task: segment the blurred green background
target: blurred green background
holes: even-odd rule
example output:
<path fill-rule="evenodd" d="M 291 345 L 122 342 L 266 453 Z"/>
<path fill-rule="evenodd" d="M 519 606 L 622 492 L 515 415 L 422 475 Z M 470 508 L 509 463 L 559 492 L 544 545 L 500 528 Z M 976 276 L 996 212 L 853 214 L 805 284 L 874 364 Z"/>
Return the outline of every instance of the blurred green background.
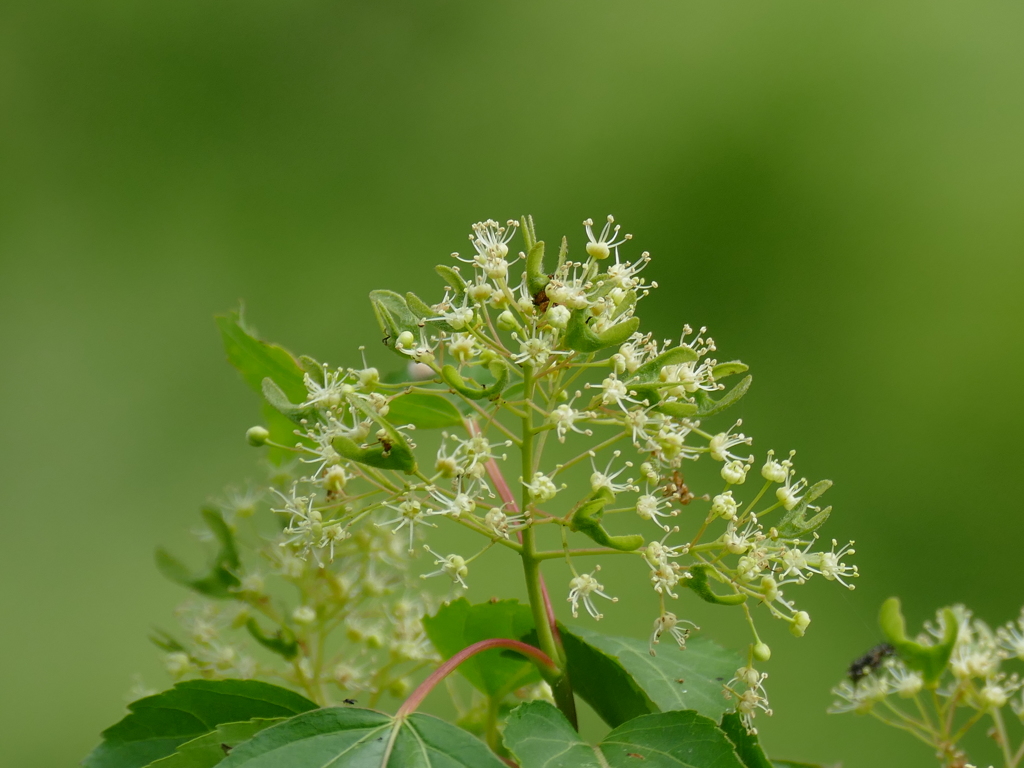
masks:
<path fill-rule="evenodd" d="M 533 213 L 544 238 L 581 237 L 580 220 L 612 212 L 656 259 L 647 274 L 664 286 L 644 304 L 646 326 L 668 337 L 684 322 L 710 325 L 725 359 L 739 356 L 752 366 L 756 385 L 738 411 L 762 448 L 798 449 L 801 472 L 833 478 L 831 536 L 856 539 L 862 575 L 855 593 L 812 581 L 800 598 L 815 620 L 803 641 L 771 627 L 770 689 L 776 716 L 761 727 L 773 754 L 864 766 L 933 766 L 928 749 L 866 718 L 825 716 L 829 692 L 852 659 L 877 641 L 876 608 L 888 594 L 902 595 L 914 626 L 943 602 L 965 601 L 994 622 L 1014 617 L 1024 600 L 1021 505 L 1024 243 L 1024 5 L 1006 0 L 702 2 L 331 2 L 263 0 L 159 3 L 8 1 L 0 7 L 0 456 L 0 765 L 28 768 L 74 765 L 119 716 L 136 672 L 153 687 L 167 683 L 146 633 L 169 619 L 182 591 L 160 579 L 151 561 L 156 545 L 184 548 L 200 502 L 224 486 L 258 474 L 241 434 L 257 417 L 255 400 L 225 362 L 211 316 L 245 299 L 251 320 L 266 337 L 341 365 L 378 336 L 365 295 L 375 286 L 422 290 L 438 284 L 428 270 L 464 244 L 470 222 Z M 607 612 L 607 631 L 647 635 L 650 615 L 621 606 Z M 695 612 L 722 643 L 746 642 L 737 617 Z M 475 585 L 471 597 L 485 598 L 498 581 Z"/>

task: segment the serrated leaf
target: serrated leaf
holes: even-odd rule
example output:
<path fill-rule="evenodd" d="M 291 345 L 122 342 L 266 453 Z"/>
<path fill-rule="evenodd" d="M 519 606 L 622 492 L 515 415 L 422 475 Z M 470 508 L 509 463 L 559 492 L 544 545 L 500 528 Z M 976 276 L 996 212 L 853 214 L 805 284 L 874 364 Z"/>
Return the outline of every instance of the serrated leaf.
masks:
<path fill-rule="evenodd" d="M 609 636 L 584 627 L 564 628 L 560 626 L 574 689 L 610 726 L 615 727 L 631 718 L 651 712 L 693 709 L 718 721 L 731 705 L 722 695 L 724 682 L 730 679 L 742 664 L 740 657 L 703 637 L 690 638 L 684 651 L 665 644 L 651 657 L 648 643 L 642 640 Z"/>
<path fill-rule="evenodd" d="M 543 701 L 525 703 L 512 712 L 504 736 L 504 743 L 524 768 L 745 768 L 737 757 L 731 742 L 712 720 L 692 711 L 675 711 L 640 716 L 625 723 L 612 731 L 594 748 L 583 742 L 559 710 Z"/>
<path fill-rule="evenodd" d="M 83 762 L 84 768 L 140 768 L 171 754 L 182 744 L 210 732 L 219 725 L 261 718 L 287 717 L 316 708 L 316 704 L 287 689 L 252 680 L 193 680 L 179 683 L 167 691 L 138 700 L 129 705 L 130 714 L 102 733 L 103 741 Z"/>
<path fill-rule="evenodd" d="M 303 402 L 307 396 L 303 371 L 295 357 L 282 347 L 260 340 L 246 325 L 240 311 L 233 311 L 215 318 L 220 331 L 229 362 L 240 372 L 244 380 L 253 391 L 263 394 L 263 379 L 269 378 L 282 390 L 288 399 L 294 402 Z"/>
<path fill-rule="evenodd" d="M 499 638 L 518 639 L 527 634 L 533 627 L 532 615 L 529 607 L 511 599 L 472 605 L 463 597 L 441 607 L 435 615 L 423 618 L 424 628 L 432 644 L 444 658 L 448 658 L 472 644 L 486 639 Z M 509 655 L 499 649 L 492 649 L 473 656 L 459 666 L 459 672 L 478 690 L 490 696 L 501 696 L 523 686 L 539 681 L 540 677 L 534 664 L 520 656 Z"/>
<path fill-rule="evenodd" d="M 610 768 L 731 768 L 743 768 L 730 741 L 713 720 L 693 711 L 666 712 L 639 717 L 620 726 L 603 739 L 599 747 Z"/>
<path fill-rule="evenodd" d="M 598 751 L 582 739 L 562 713 L 555 707 L 545 701 L 532 701 L 520 705 L 511 712 L 504 730 L 503 742 L 522 768 L 601 768 L 603 760 Z"/>
<path fill-rule="evenodd" d="M 462 415 L 451 401 L 442 395 L 437 395 L 422 393 L 408 393 L 397 397 L 389 402 L 387 418 L 392 424 L 400 425 L 413 424 L 419 429 L 433 429 L 462 425 Z"/>
<path fill-rule="evenodd" d="M 147 768 L 211 768 L 222 762 L 232 749 L 268 727 L 284 721 L 284 717 L 273 719 L 256 719 L 243 722 L 222 724 L 211 732 L 183 744 L 171 755 L 151 763 Z"/>
<path fill-rule="evenodd" d="M 816 510 L 814 515 L 808 519 L 807 513 L 811 503 L 821 497 L 833 484 L 831 480 L 822 480 L 810 487 L 801 499 L 798 505 L 786 513 L 775 527 L 781 538 L 797 538 L 813 531 L 820 527 L 828 519 L 832 508 L 828 507 L 822 510 Z"/>
<path fill-rule="evenodd" d="M 742 722 L 740 715 L 735 712 L 728 712 L 723 717 L 720 724 L 721 729 L 733 744 L 738 757 L 746 768 L 773 768 L 772 764 L 765 755 L 760 745 L 756 734 L 750 734 Z"/>
<path fill-rule="evenodd" d="M 219 510 L 206 508 L 201 511 L 204 520 L 221 547 L 205 576 L 195 576 L 178 560 L 163 549 L 156 549 L 156 563 L 158 568 L 165 577 L 196 592 L 210 597 L 222 599 L 235 597 L 233 590 L 241 584 L 236 574 L 240 568 L 240 562 L 233 535 Z"/>
<path fill-rule="evenodd" d="M 220 768 L 383 768 L 505 768 L 503 763 L 478 739 L 455 726 L 433 717 L 416 713 L 403 720 L 370 710 L 345 707 L 331 707 L 305 713 L 262 731 L 239 746 L 220 764 Z"/>
<path fill-rule="evenodd" d="M 752 381 L 752 376 L 748 375 L 739 382 L 721 398 L 716 401 L 701 390 L 696 393 L 699 407 L 696 415 L 702 417 L 714 415 L 735 404 L 747 393 Z"/>

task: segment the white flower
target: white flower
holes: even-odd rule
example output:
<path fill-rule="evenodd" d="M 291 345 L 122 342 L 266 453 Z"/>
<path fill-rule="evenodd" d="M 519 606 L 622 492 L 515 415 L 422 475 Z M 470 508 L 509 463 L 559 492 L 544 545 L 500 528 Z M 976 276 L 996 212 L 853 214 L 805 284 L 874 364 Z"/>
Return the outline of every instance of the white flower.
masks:
<path fill-rule="evenodd" d="M 527 520 L 525 515 L 508 515 L 501 509 L 497 508 L 493 508 L 484 516 L 484 523 L 498 536 L 502 538 L 508 539 L 510 531 L 514 531 L 526 527 Z"/>
<path fill-rule="evenodd" d="M 600 570 L 600 566 L 596 566 L 592 573 L 579 575 L 571 579 L 569 595 L 567 599 L 571 604 L 573 617 L 578 617 L 578 604 L 581 599 L 589 615 L 596 620 L 603 618 L 603 614 L 598 612 L 590 596 L 596 595 L 614 602 L 618 601 L 618 597 L 610 597 L 603 591 L 603 587 L 592 575 Z"/>
<path fill-rule="evenodd" d="M 306 605 L 295 608 L 292 614 L 292 618 L 296 623 L 306 625 L 311 624 L 317 619 L 317 613 L 315 608 Z"/>
<path fill-rule="evenodd" d="M 651 521 L 668 532 L 669 526 L 661 523 L 657 518 L 674 516 L 678 514 L 677 509 L 667 513 L 660 511 L 671 507 L 671 502 L 669 499 L 661 498 L 649 493 L 637 497 L 636 508 L 637 513 L 642 519 Z"/>
<path fill-rule="evenodd" d="M 468 566 L 464 558 L 456 554 L 452 554 L 447 556 L 440 555 L 432 550 L 428 546 L 424 546 L 425 550 L 435 557 L 435 564 L 442 566 L 439 570 L 422 575 L 421 578 L 425 579 L 437 575 L 446 575 L 464 588 L 468 588 L 464 580 L 468 573 Z"/>
<path fill-rule="evenodd" d="M 796 483 L 792 482 L 795 475 L 795 470 L 790 470 L 783 486 L 776 489 L 776 497 L 787 511 L 794 509 L 800 502 L 802 497 L 798 495 L 805 490 L 808 484 L 807 478 L 802 478 Z"/>
<path fill-rule="evenodd" d="M 569 403 L 563 403 L 552 410 L 548 417 L 549 421 L 555 425 L 559 441 L 564 443 L 566 434 L 570 430 L 589 437 L 593 435 L 593 431 L 589 429 L 581 429 L 575 425 L 576 421 L 592 417 L 592 413 L 578 411 L 572 407 L 572 402 L 579 396 L 578 392 Z"/>
<path fill-rule="evenodd" d="M 659 643 L 661 635 L 667 632 L 674 638 L 681 649 L 685 649 L 685 642 L 690 633 L 689 629 L 680 628 L 679 624 L 688 624 L 696 630 L 700 630 L 696 624 L 688 620 L 677 618 L 675 614 L 670 612 L 664 612 L 654 621 L 654 628 L 649 642 L 651 656 L 656 655 L 653 646 Z"/>
<path fill-rule="evenodd" d="M 727 491 L 723 493 L 715 496 L 712 501 L 711 513 L 717 517 L 721 517 L 727 521 L 735 520 L 739 505 L 732 496 L 732 491 Z"/>
<path fill-rule="evenodd" d="M 436 526 L 423 520 L 429 515 L 437 513 L 432 510 L 425 510 L 417 499 L 407 499 L 396 506 L 389 504 L 385 505 L 401 514 L 397 517 L 376 524 L 380 527 L 397 523 L 392 530 L 392 534 L 397 534 L 403 527 L 408 527 L 409 535 L 409 551 L 412 552 L 414 548 L 415 526 L 420 525 Z"/>
<path fill-rule="evenodd" d="M 820 574 L 830 581 L 837 581 L 849 589 L 854 589 L 853 585 L 847 583 L 844 578 L 856 578 L 859 574 L 856 566 L 842 563 L 841 558 L 848 554 L 855 554 L 855 550 L 851 548 L 854 542 L 850 542 L 837 551 L 838 542 L 833 538 L 831 551 L 811 554 L 807 559 L 808 563 L 808 570 Z"/>
<path fill-rule="evenodd" d="M 639 489 L 632 485 L 633 478 L 627 478 L 624 483 L 614 483 L 615 479 L 627 469 L 633 466 L 632 462 L 628 461 L 616 472 L 611 472 L 611 466 L 621 455 L 621 451 L 615 450 L 612 456 L 603 472 L 599 471 L 594 462 L 595 453 L 591 452 L 591 463 L 593 471 L 590 477 L 590 483 L 592 490 L 597 491 L 603 487 L 614 494 L 629 491 L 638 491 Z"/>
<path fill-rule="evenodd" d="M 537 503 L 543 504 L 553 499 L 556 495 L 559 489 L 551 479 L 545 474 L 541 472 L 536 472 L 531 483 L 523 483 L 529 491 L 532 500 Z"/>
<path fill-rule="evenodd" d="M 619 289 L 623 291 L 628 291 L 635 288 L 644 281 L 635 276 L 644 269 L 651 260 L 649 252 L 644 252 L 636 262 L 620 262 L 616 253 L 616 263 L 609 266 L 606 271 L 609 281 Z"/>
<path fill-rule="evenodd" d="M 740 485 L 744 483 L 751 465 L 750 461 L 731 460 L 723 464 L 720 474 L 727 483 L 734 485 Z"/>
<path fill-rule="evenodd" d="M 996 632 L 1000 645 L 1019 660 L 1024 660 L 1024 610 L 1022 610 L 1020 618 L 1015 622 L 1008 622 L 1004 627 L 1000 627 Z"/>
<path fill-rule="evenodd" d="M 740 457 L 733 455 L 730 451 L 731 448 L 738 445 L 750 445 L 753 439 L 741 433 L 734 435 L 732 433 L 733 429 L 742 425 L 742 420 L 738 420 L 727 432 L 717 434 L 711 438 L 709 445 L 710 453 L 713 459 L 720 461 L 741 460 L 746 462 L 747 457 Z"/>
<path fill-rule="evenodd" d="M 347 372 L 340 369 L 331 371 L 325 363 L 322 367 L 321 383 L 315 380 L 308 373 L 304 373 L 304 382 L 307 392 L 307 400 L 300 405 L 305 408 L 312 407 L 328 410 L 333 410 L 343 403 L 347 397 L 355 391 L 353 385 L 347 381 Z"/>
<path fill-rule="evenodd" d="M 461 333 L 454 333 L 448 344 L 448 351 L 455 360 L 463 364 L 468 362 L 478 355 L 479 349 L 476 340 L 471 334 Z"/>
<path fill-rule="evenodd" d="M 777 461 L 774 457 L 774 450 L 769 450 L 767 456 L 766 461 L 761 470 L 762 477 L 770 482 L 781 484 L 785 482 L 789 476 L 789 471 L 792 466 L 792 458 L 795 454 L 795 450 L 790 453 L 790 458 L 781 462 Z"/>
<path fill-rule="evenodd" d="M 912 698 L 923 689 L 924 682 L 921 673 L 914 671 L 909 671 L 902 663 L 895 663 L 887 667 L 891 680 L 891 688 L 902 698 Z"/>
<path fill-rule="evenodd" d="M 476 502 L 469 494 L 460 491 L 456 493 L 450 498 L 436 488 L 431 491 L 431 496 L 442 505 L 438 511 L 442 514 L 457 519 L 464 514 L 470 514 L 476 509 Z"/>
<path fill-rule="evenodd" d="M 846 680 L 831 691 L 838 698 L 828 709 L 828 713 L 836 713 L 855 712 L 859 714 L 865 714 L 871 711 L 875 704 L 883 700 L 890 692 L 890 683 L 886 678 L 869 675 L 854 684 Z"/>
<path fill-rule="evenodd" d="M 476 252 L 472 259 L 459 259 L 462 261 L 473 264 L 484 272 L 488 278 L 495 280 L 503 280 L 507 277 L 509 263 L 506 259 L 509 249 L 507 244 L 514 234 L 518 225 L 516 221 L 509 220 L 504 228 L 492 219 L 472 225 L 473 232 L 469 238 Z M 459 254 L 453 254 L 457 259 Z"/>
<path fill-rule="evenodd" d="M 614 224 L 614 217 L 609 215 L 600 235 L 595 237 L 592 228 L 594 224 L 593 220 L 589 218 L 583 222 L 588 239 L 586 250 L 589 256 L 597 260 L 602 260 L 610 257 L 613 248 L 617 250 L 618 246 L 633 238 L 631 234 L 623 235 L 621 239 L 615 240 L 619 235 L 621 226 Z"/>
<path fill-rule="evenodd" d="M 767 673 L 760 673 L 754 668 L 748 666 L 737 669 L 736 676 L 727 683 L 725 689 L 737 699 L 736 711 L 749 735 L 757 735 L 757 730 L 753 724 L 753 719 L 759 709 L 769 716 L 772 715 L 763 682 L 767 677 Z M 736 690 L 742 686 L 743 690 Z"/>

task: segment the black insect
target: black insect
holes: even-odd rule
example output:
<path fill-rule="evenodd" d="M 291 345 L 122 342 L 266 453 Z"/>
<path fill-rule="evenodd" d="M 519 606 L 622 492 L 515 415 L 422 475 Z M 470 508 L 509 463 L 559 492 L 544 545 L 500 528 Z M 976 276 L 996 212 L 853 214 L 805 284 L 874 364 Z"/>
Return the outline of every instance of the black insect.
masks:
<path fill-rule="evenodd" d="M 221 743 L 220 746 L 225 755 L 231 754 L 230 753 L 233 748 L 234 747 L 232 747 L 225 743 Z"/>
<path fill-rule="evenodd" d="M 357 700 L 349 698 L 343 700 L 345 704 L 350 705 L 355 705 L 357 702 Z"/>
<path fill-rule="evenodd" d="M 864 677 L 870 672 L 878 669 L 881 665 L 885 658 L 895 655 L 895 649 L 890 645 L 885 642 L 874 647 L 861 657 L 852 662 L 848 670 L 848 674 L 851 681 L 856 683 Z"/>

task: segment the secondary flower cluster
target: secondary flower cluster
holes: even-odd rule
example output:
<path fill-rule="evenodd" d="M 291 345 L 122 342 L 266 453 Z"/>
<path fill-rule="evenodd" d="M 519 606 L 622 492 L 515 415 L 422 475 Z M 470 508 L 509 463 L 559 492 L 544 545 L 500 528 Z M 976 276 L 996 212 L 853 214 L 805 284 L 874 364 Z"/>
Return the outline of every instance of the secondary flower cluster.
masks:
<path fill-rule="evenodd" d="M 868 714 L 912 733 L 935 748 L 937 756 L 948 766 L 965 766 L 967 757 L 958 744 L 973 725 L 983 718 L 991 719 L 994 727 L 990 734 L 1004 754 L 1007 766 L 1017 765 L 1024 756 L 1024 743 L 1011 749 L 1004 719 L 1004 712 L 1024 721 L 1024 684 L 1018 671 L 1006 668 L 1024 660 L 1024 608 L 1019 618 L 994 630 L 962 605 L 938 612 L 935 622 L 928 624 L 914 642 L 927 651 L 941 651 L 945 638 L 950 638 L 949 648 L 937 656 L 942 664 L 929 679 L 926 668 L 914 663 L 914 656 L 891 649 L 875 663 L 851 669 L 851 677 L 832 689 L 836 699 L 829 711 L 835 713 L 851 712 Z"/>

